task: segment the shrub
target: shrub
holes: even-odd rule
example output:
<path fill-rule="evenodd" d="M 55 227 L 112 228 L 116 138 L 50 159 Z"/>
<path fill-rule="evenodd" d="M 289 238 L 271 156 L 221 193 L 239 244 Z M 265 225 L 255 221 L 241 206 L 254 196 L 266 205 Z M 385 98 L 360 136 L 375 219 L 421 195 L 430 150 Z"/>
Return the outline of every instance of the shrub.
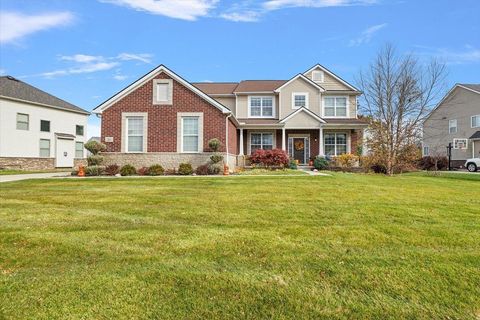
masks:
<path fill-rule="evenodd" d="M 106 150 L 106 145 L 94 140 L 88 141 L 90 142 L 85 143 L 84 148 L 91 152 L 93 155 L 97 155 L 98 153 Z"/>
<path fill-rule="evenodd" d="M 125 164 L 120 170 L 120 174 L 123 176 L 128 176 L 135 175 L 136 173 L 136 168 L 129 164 Z"/>
<path fill-rule="evenodd" d="M 358 160 L 358 157 L 352 154 L 348 154 L 347 152 L 347 154 L 343 154 L 339 156 L 337 156 L 335 160 L 339 167 L 340 167 L 343 169 L 348 169 L 353 167 Z"/>
<path fill-rule="evenodd" d="M 156 164 L 149 167 L 149 175 L 154 176 L 163 175 L 164 173 L 164 169 L 160 164 Z"/>
<path fill-rule="evenodd" d="M 208 173 L 212 175 L 216 175 L 221 173 L 223 169 L 223 165 L 220 163 L 211 163 L 207 165 L 208 167 Z"/>
<path fill-rule="evenodd" d="M 137 170 L 137 174 L 142 176 L 147 175 L 149 175 L 149 168 L 147 167 L 142 167 L 138 169 Z"/>
<path fill-rule="evenodd" d="M 101 166 L 94 165 L 92 166 L 87 166 L 85 170 L 86 175 L 91 176 L 99 176 L 103 173 L 105 168 Z"/>
<path fill-rule="evenodd" d="M 289 167 L 290 169 L 294 169 L 294 170 L 298 168 L 296 161 L 292 159 L 292 160 L 289 161 Z"/>
<path fill-rule="evenodd" d="M 93 155 L 88 157 L 87 156 L 87 160 L 88 166 L 97 166 L 102 164 L 104 160 L 104 157 L 99 155 Z"/>
<path fill-rule="evenodd" d="M 191 164 L 189 163 L 182 163 L 179 165 L 178 172 L 181 175 L 191 175 L 193 173 L 193 169 Z"/>
<path fill-rule="evenodd" d="M 222 159 L 224 158 L 222 154 L 218 153 L 214 153 L 214 154 L 210 156 L 210 159 L 212 163 L 218 163 L 224 160 Z"/>
<path fill-rule="evenodd" d="M 72 176 L 77 176 L 79 171 L 77 170 L 72 170 L 71 173 Z"/>
<path fill-rule="evenodd" d="M 195 171 L 196 174 L 199 175 L 208 175 L 209 173 L 209 164 L 205 164 L 198 166 Z"/>
<path fill-rule="evenodd" d="M 375 173 L 387 174 L 387 169 L 386 165 L 382 162 L 381 158 L 374 155 L 368 155 L 370 156 L 365 156 L 360 158 L 360 163 L 364 171 L 367 172 L 373 171 Z"/>
<path fill-rule="evenodd" d="M 217 138 L 213 138 L 208 141 L 209 148 L 214 152 L 218 152 L 220 149 L 222 145 L 221 141 Z"/>
<path fill-rule="evenodd" d="M 113 176 L 119 173 L 120 172 L 120 168 L 117 164 L 113 164 L 105 167 L 105 173 L 108 175 Z"/>
<path fill-rule="evenodd" d="M 278 149 L 268 150 L 258 149 L 250 156 L 250 160 L 252 164 L 258 164 L 267 167 L 275 166 L 279 166 L 283 167 L 289 165 L 289 158 L 287 154 L 284 150 Z"/>
<path fill-rule="evenodd" d="M 319 156 L 314 159 L 314 168 L 318 170 L 326 170 L 329 166 L 329 162 L 325 157 L 321 157 Z"/>
<path fill-rule="evenodd" d="M 425 156 L 418 160 L 417 163 L 417 167 L 421 170 L 428 170 L 426 171 L 435 170 L 445 170 L 448 166 L 448 158 L 443 156 L 434 157 L 430 156 Z"/>
<path fill-rule="evenodd" d="M 174 167 L 173 169 L 169 169 L 165 170 L 165 175 L 176 175 L 177 173 L 176 169 Z"/>

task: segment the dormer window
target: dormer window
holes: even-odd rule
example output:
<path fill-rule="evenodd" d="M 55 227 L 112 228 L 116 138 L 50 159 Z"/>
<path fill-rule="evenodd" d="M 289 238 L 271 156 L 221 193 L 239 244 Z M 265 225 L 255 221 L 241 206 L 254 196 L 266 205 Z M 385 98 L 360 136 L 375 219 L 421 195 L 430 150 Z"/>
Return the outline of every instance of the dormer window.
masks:
<path fill-rule="evenodd" d="M 316 70 L 312 72 L 312 80 L 316 82 L 324 82 L 324 72 L 319 70 Z"/>
<path fill-rule="evenodd" d="M 172 103 L 173 89 L 173 81 L 170 79 L 155 79 L 153 83 L 153 104 L 158 105 L 171 105 Z"/>
<path fill-rule="evenodd" d="M 303 93 L 305 92 L 299 93 L 300 92 L 295 92 L 293 93 L 292 94 L 292 109 L 297 109 L 303 107 L 308 108 L 308 93 Z"/>

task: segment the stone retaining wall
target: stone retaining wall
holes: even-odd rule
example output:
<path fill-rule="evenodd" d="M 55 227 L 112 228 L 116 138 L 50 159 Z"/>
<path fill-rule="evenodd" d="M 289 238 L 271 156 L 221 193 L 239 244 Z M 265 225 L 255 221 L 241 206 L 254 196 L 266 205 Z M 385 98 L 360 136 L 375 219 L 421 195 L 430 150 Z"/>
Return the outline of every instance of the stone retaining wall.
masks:
<path fill-rule="evenodd" d="M 0 168 L 8 169 L 31 170 L 46 170 L 55 169 L 55 158 L 41 158 L 19 157 L 0 157 Z"/>

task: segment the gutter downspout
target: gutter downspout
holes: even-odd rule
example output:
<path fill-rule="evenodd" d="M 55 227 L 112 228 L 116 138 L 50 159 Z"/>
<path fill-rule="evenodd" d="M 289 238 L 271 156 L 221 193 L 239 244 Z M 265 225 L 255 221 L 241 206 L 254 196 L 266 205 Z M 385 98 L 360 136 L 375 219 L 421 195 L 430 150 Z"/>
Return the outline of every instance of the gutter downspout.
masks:
<path fill-rule="evenodd" d="M 229 160 L 229 125 L 228 127 L 229 123 L 228 122 L 230 117 L 232 116 L 232 113 L 229 113 L 226 117 L 226 144 L 225 142 L 226 148 L 226 164 L 230 171 Z"/>

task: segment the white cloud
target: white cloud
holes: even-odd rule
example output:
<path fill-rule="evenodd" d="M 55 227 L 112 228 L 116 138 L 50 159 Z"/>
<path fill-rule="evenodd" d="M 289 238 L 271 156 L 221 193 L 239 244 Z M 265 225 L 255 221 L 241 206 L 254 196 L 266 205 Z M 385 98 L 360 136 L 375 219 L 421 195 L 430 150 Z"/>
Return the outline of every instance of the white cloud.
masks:
<path fill-rule="evenodd" d="M 9 43 L 14 42 L 31 34 L 37 32 L 60 26 L 64 26 L 70 24 L 74 19 L 73 13 L 67 12 L 56 12 L 33 15 L 27 15 L 15 12 L 8 12 L 2 11 L 0 14 L 0 43 Z"/>
<path fill-rule="evenodd" d="M 151 60 L 153 56 L 152 54 L 140 54 L 126 53 L 122 53 L 118 55 L 118 59 L 125 61 L 134 60 L 140 61 L 145 63 L 149 64 L 153 61 Z"/>
<path fill-rule="evenodd" d="M 275 10 L 284 8 L 295 7 L 310 7 L 314 8 L 329 7 L 348 6 L 365 5 L 369 5 L 374 4 L 378 2 L 377 0 L 270 0 L 263 3 L 263 7 L 268 10 Z"/>
<path fill-rule="evenodd" d="M 72 56 L 61 56 L 60 58 L 61 60 L 72 61 L 80 63 L 91 63 L 91 62 L 104 60 L 105 59 L 101 56 L 95 56 L 80 54 L 76 54 Z"/>
<path fill-rule="evenodd" d="M 195 20 L 200 17 L 207 16 L 210 10 L 214 8 L 218 0 L 99 0 L 99 1 L 127 7 L 140 11 L 144 11 L 156 15 L 161 15 L 173 18 L 185 20 Z"/>
<path fill-rule="evenodd" d="M 128 76 L 119 74 L 115 74 L 113 77 L 115 80 L 122 81 L 128 78 Z"/>
<path fill-rule="evenodd" d="M 220 15 L 221 18 L 232 21 L 237 22 L 253 22 L 258 21 L 259 18 L 261 14 L 259 12 L 253 11 L 245 11 L 243 12 L 236 12 L 224 13 Z"/>
<path fill-rule="evenodd" d="M 438 48 L 423 46 L 415 46 L 419 48 L 425 51 L 420 53 L 421 55 L 428 56 L 433 56 L 442 60 L 448 64 L 459 64 L 480 63 L 480 49 L 467 44 L 465 45 L 463 50 L 453 50 L 445 48 Z"/>
<path fill-rule="evenodd" d="M 369 43 L 374 35 L 379 31 L 387 26 L 387 23 L 382 23 L 384 24 L 380 24 L 372 26 L 364 30 L 358 38 L 350 40 L 349 46 L 358 46 L 367 43 Z"/>

